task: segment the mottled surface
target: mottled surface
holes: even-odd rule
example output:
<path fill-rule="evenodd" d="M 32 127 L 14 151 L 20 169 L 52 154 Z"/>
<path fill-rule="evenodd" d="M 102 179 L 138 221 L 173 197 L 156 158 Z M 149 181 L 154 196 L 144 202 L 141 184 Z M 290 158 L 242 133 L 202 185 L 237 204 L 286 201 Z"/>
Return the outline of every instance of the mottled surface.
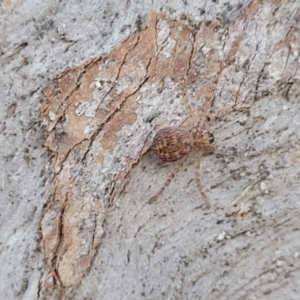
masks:
<path fill-rule="evenodd" d="M 250 299 L 299 299 L 299 217 L 299 110 L 299 2 L 217 1 L 206 2 L 170 1 L 134 2 L 107 1 L 99 5 L 99 1 L 82 2 L 32 1 L 4 1 L 0 3 L 0 98 L 0 138 L 1 142 L 0 157 L 1 182 L 0 197 L 0 256 L 1 296 L 6 299 L 30 299 L 57 298 L 57 294 L 41 293 L 49 269 L 40 248 L 40 225 L 53 190 L 53 159 L 43 146 L 46 138 L 39 111 L 42 98 L 41 89 L 48 85 L 53 76 L 70 67 L 103 53 L 108 53 L 123 39 L 136 30 L 143 31 L 149 11 L 161 11 L 172 19 L 179 19 L 191 25 L 196 32 L 194 48 L 202 51 L 193 52 L 193 61 L 175 61 L 174 65 L 189 64 L 195 66 L 191 71 L 198 78 L 193 87 L 186 91 L 192 107 L 200 107 L 207 100 L 216 101 L 215 110 L 243 101 L 250 109 L 232 112 L 214 123 L 215 154 L 201 158 L 201 174 L 202 184 L 212 203 L 212 209 L 206 212 L 199 208 L 200 199 L 194 178 L 195 155 L 190 153 L 186 162 L 155 204 L 147 205 L 148 201 L 157 191 L 178 163 L 164 164 L 148 152 L 126 178 L 121 194 L 116 199 L 99 234 L 102 238 L 91 265 L 83 280 L 68 298 L 74 299 Z M 169 80 L 143 90 L 146 99 L 171 99 L 174 110 L 167 113 L 170 102 L 165 105 L 157 121 L 178 126 L 187 111 L 181 107 L 182 99 L 177 87 Z M 174 42 L 162 23 L 158 25 L 158 45 L 162 46 L 159 55 L 168 56 Z M 78 115 L 84 113 L 92 117 L 96 109 L 83 101 L 77 107 Z M 155 116 L 155 112 L 145 106 L 137 115 L 146 123 Z M 139 139 L 128 141 L 130 154 Z M 64 140 L 64 128 L 57 128 L 56 133 Z M 110 103 L 109 98 L 101 104 L 101 109 L 107 109 Z M 117 137 L 125 135 L 129 130 L 125 126 Z M 200 21 L 216 19 L 220 22 L 206 22 L 199 26 Z M 173 73 L 176 79 L 180 70 L 179 66 Z M 105 88 L 109 88 L 109 82 L 103 82 Z M 56 120 L 51 112 L 48 118 Z M 108 144 L 115 141 L 107 138 Z M 83 182 L 86 174 L 81 174 Z"/>
<path fill-rule="evenodd" d="M 180 159 L 191 151 L 191 146 L 189 134 L 188 130 L 177 127 L 165 127 L 157 132 L 153 140 L 152 146 L 156 153 L 162 160 L 171 162 Z"/>
<path fill-rule="evenodd" d="M 153 140 L 152 147 L 156 153 L 162 160 L 172 162 L 180 159 L 186 155 L 190 152 L 192 148 L 199 150 L 209 147 L 214 140 L 213 134 L 206 129 L 203 125 L 199 124 L 190 128 L 178 127 L 166 127 L 159 130 L 155 135 Z"/>

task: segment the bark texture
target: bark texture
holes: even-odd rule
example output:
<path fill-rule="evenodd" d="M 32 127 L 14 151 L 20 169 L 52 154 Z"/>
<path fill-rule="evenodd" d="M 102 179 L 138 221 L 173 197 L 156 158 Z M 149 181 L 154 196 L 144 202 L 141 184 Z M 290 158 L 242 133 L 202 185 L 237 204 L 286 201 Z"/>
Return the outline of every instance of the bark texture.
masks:
<path fill-rule="evenodd" d="M 300 116 L 300 4 L 296 1 L 254 1 L 241 4 L 234 2 L 196 5 L 153 2 L 150 7 L 138 2 L 119 5 L 108 2 L 102 6 L 90 3 L 83 6 L 70 2 L 66 4 L 47 1 L 39 7 L 35 1 L 15 2 L 5 1 L 1 3 L 2 16 L 1 53 L 0 62 L 3 66 L 2 83 L 1 137 L 3 144 L 1 151 L 2 178 L 1 197 L 1 277 L 0 290 L 6 299 L 284 299 L 299 299 L 300 242 L 299 238 Z M 209 153 L 191 153 L 182 160 L 164 164 L 149 149 L 155 132 L 165 126 L 188 126 L 208 119 L 215 136 L 214 149 Z M 211 203 L 211 209 L 206 209 L 195 178 L 199 161 L 201 186 Z M 164 187 L 154 203 L 148 202 Z"/>

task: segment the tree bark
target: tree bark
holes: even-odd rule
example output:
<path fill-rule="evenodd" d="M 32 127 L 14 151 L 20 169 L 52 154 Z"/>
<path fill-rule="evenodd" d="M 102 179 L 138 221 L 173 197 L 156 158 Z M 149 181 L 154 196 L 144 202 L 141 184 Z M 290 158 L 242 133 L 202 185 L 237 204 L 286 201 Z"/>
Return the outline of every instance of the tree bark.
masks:
<path fill-rule="evenodd" d="M 1 294 L 6 299 L 299 299 L 300 242 L 298 238 L 300 201 L 299 196 L 300 75 L 299 66 L 300 35 L 299 24 L 300 3 L 289 1 L 252 1 L 241 5 L 232 0 L 227 6 L 220 3 L 202 5 L 157 2 L 141 7 L 137 3 L 114 5 L 109 0 L 102 6 L 87 4 L 46 2 L 38 7 L 36 1 L 2 2 L 1 41 L 2 86 L 1 135 L 3 146 L 0 153 L 2 169 L 1 236 Z M 214 143 L 211 151 L 193 151 L 180 160 L 171 163 L 161 161 L 150 148 L 157 129 L 167 126 L 187 127 L 208 122 L 214 134 Z M 212 206 L 207 210 L 204 204 L 206 195 Z M 200 183 L 198 177 L 200 163 Z"/>

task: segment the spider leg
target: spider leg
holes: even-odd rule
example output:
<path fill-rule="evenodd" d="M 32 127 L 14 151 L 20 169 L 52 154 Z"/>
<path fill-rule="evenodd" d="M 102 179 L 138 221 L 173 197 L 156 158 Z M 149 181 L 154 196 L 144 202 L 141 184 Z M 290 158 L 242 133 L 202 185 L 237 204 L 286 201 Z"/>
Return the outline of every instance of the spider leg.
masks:
<path fill-rule="evenodd" d="M 200 158 L 198 154 L 197 156 L 197 161 L 195 165 L 195 177 L 197 184 L 199 190 L 204 200 L 204 202 L 206 206 L 206 208 L 210 208 L 210 202 L 207 196 L 204 192 L 201 184 L 200 175 Z"/>
<path fill-rule="evenodd" d="M 150 204 L 154 203 L 159 197 L 163 192 L 168 185 L 169 185 L 171 181 L 178 172 L 183 165 L 186 160 L 187 160 L 187 156 L 183 157 L 175 170 L 170 174 L 168 178 L 165 182 L 164 184 L 155 195 L 151 197 L 149 201 L 146 203 Z"/>

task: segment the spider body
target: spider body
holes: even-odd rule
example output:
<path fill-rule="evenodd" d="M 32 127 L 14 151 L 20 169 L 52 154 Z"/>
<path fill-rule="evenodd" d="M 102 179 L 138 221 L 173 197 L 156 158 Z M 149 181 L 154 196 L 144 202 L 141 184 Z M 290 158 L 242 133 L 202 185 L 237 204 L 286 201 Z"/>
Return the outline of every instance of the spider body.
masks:
<path fill-rule="evenodd" d="M 177 127 L 166 127 L 158 131 L 154 138 L 153 147 L 157 154 L 162 160 L 170 162 L 178 160 L 191 151 L 191 147 L 190 140 L 188 132 L 184 129 Z"/>
<path fill-rule="evenodd" d="M 158 131 L 155 136 L 153 142 L 152 146 L 156 153 L 161 159 L 165 161 L 170 162 L 178 160 L 190 152 L 193 148 L 199 150 L 204 149 L 210 146 L 214 140 L 213 134 L 210 132 L 206 126 L 202 124 L 199 124 L 190 128 L 170 127 L 163 128 Z"/>

